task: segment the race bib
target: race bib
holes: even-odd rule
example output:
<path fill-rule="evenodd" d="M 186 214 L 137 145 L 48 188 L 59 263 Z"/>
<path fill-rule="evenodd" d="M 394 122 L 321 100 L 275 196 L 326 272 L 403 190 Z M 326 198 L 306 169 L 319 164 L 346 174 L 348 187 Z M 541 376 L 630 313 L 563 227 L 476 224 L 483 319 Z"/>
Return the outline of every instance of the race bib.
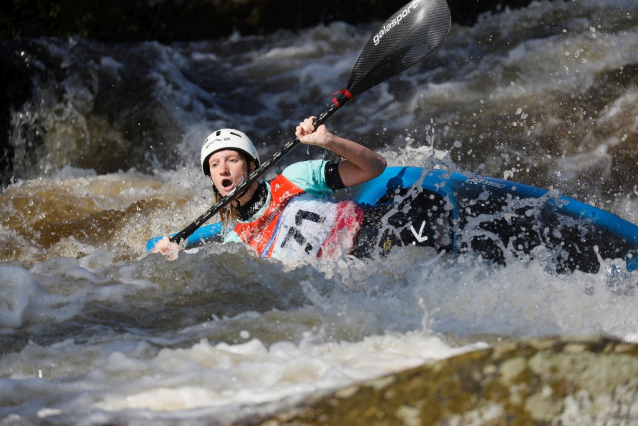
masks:
<path fill-rule="evenodd" d="M 281 214 L 271 256 L 281 259 L 291 259 L 308 256 L 319 257 L 328 254 L 332 257 L 336 253 L 338 248 L 345 247 L 348 251 L 352 245 L 352 241 L 358 230 L 362 217 L 361 211 L 352 200 L 335 201 L 320 199 L 308 194 L 304 194 L 293 198 Z"/>

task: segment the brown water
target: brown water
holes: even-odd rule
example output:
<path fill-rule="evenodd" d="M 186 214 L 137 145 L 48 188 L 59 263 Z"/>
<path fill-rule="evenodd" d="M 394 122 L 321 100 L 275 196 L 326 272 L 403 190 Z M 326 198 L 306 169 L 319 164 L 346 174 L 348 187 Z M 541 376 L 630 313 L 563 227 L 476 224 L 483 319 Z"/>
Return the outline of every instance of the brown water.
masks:
<path fill-rule="evenodd" d="M 482 341 L 541 335 L 606 334 L 633 342 L 638 334 L 634 275 L 625 271 L 622 261 L 609 259 L 598 274 L 555 274 L 542 252 L 534 259 L 510 258 L 504 268 L 470 256 L 449 256 L 409 247 L 368 265 L 348 258 L 292 263 L 257 258 L 241 245 L 207 245 L 195 253 L 182 253 L 175 263 L 144 252 L 148 238 L 180 230 L 210 206 L 212 191 L 197 166 L 200 144 L 209 132 L 225 125 L 242 129 L 256 141 L 265 158 L 292 136 L 293 125 L 307 115 L 316 114 L 345 83 L 359 53 L 375 27 L 335 24 L 295 34 L 284 31 L 262 37 L 242 37 L 183 44 L 100 44 L 87 39 L 1 41 L 22 60 L 33 81 L 33 98 L 13 114 L 11 141 L 14 148 L 12 182 L 0 195 L 0 424 L 217 424 L 294 405 L 310 394 L 483 346 Z M 582 0 L 569 2 L 536 2 L 525 9 L 484 18 L 472 28 L 454 26 L 444 45 L 422 64 L 360 96 L 327 123 L 332 130 L 373 147 L 393 165 L 432 165 L 432 147 L 449 154 L 441 162 L 443 166 L 553 189 L 615 213 L 637 224 L 638 7 L 631 1 Z M 325 155 L 320 152 L 297 149 L 283 163 Z"/>

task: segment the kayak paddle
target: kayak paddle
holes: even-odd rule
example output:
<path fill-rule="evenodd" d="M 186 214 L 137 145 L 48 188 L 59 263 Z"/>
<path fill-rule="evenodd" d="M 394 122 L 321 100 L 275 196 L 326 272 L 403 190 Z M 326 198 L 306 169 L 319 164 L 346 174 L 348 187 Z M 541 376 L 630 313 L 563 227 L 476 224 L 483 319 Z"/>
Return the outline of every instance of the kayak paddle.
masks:
<path fill-rule="evenodd" d="M 390 17 L 375 33 L 365 46 L 352 72 L 346 89 L 339 91 L 331 106 L 315 119 L 314 125 L 315 129 L 322 124 L 340 108 L 353 98 L 393 76 L 407 69 L 427 56 L 441 44 L 449 32 L 451 21 L 450 12 L 445 0 L 413 0 Z M 169 240 L 178 243 L 193 234 L 196 230 L 244 191 L 301 142 L 295 137 L 252 173 L 245 180 L 193 222 Z"/>

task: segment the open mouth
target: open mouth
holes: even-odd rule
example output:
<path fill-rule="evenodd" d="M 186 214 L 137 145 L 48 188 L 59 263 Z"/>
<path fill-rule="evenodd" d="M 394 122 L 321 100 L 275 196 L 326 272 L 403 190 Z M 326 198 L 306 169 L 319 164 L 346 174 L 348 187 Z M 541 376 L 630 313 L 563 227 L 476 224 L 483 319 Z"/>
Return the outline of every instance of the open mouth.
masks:
<path fill-rule="evenodd" d="M 232 189 L 233 185 L 233 183 L 231 179 L 223 179 L 221 183 L 223 189 L 227 191 L 229 191 Z"/>

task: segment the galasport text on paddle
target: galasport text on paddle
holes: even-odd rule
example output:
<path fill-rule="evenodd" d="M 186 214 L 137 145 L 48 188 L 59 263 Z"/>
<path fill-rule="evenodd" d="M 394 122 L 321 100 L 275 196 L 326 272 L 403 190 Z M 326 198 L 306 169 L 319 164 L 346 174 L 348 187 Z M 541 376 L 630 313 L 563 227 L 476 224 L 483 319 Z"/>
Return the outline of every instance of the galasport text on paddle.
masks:
<path fill-rule="evenodd" d="M 407 69 L 427 56 L 441 44 L 449 32 L 451 21 L 450 12 L 446 0 L 413 0 L 395 13 L 381 26 L 367 43 L 359 57 L 352 72 L 346 89 L 339 91 L 331 106 L 316 118 L 314 125 L 315 129 L 322 124 L 334 113 L 353 98 L 393 76 Z M 299 144 L 299 140 L 295 138 L 286 144 L 268 160 L 261 165 L 233 190 L 214 205 L 192 223 L 171 238 L 171 242 L 179 243 L 193 234 L 196 230 L 233 200 Z"/>

